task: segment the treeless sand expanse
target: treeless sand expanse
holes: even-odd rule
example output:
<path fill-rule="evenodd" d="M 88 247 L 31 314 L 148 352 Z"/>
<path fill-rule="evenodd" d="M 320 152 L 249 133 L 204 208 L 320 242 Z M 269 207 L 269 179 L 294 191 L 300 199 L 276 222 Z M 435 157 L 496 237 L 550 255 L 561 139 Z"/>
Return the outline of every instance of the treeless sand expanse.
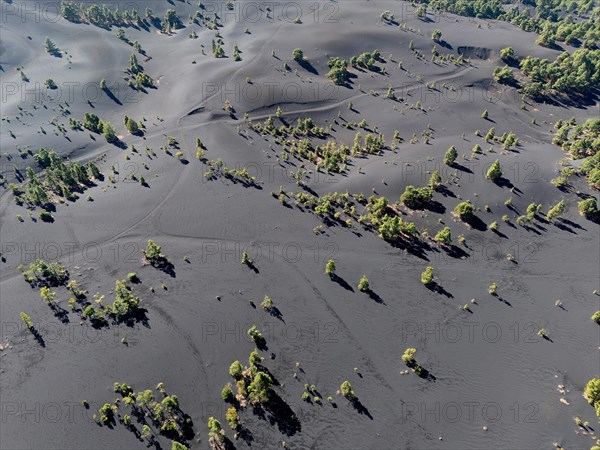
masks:
<path fill-rule="evenodd" d="M 554 58 L 575 47 L 547 48 L 534 44 L 538 36 L 501 21 L 432 13 L 419 19 L 410 3 L 388 1 L 248 3 L 207 3 L 145 0 L 108 5 L 139 12 L 141 23 L 107 27 L 88 19 L 65 20 L 57 2 L 3 2 L 1 28 L 2 154 L 1 391 L 0 448 L 5 449 L 98 449 L 171 448 L 173 440 L 191 448 L 209 448 L 209 417 L 219 420 L 226 436 L 213 432 L 213 444 L 225 448 L 410 449 L 591 448 L 598 438 L 595 411 L 581 394 L 590 379 L 598 376 L 598 324 L 589 318 L 598 308 L 599 224 L 579 214 L 578 202 L 597 195 L 583 176 L 574 173 L 560 190 L 552 183 L 564 168 L 581 166 L 552 141 L 558 120 L 599 118 L 598 102 L 593 95 L 539 103 L 517 92 L 527 78 L 515 67 L 516 87 L 494 81 L 493 69 L 505 66 L 499 51 L 511 46 L 516 57 Z M 27 202 L 40 192 L 34 179 L 47 180 L 52 163 L 36 154 L 41 146 L 81 165 L 92 161 L 101 173 L 71 182 L 71 192 L 50 192 L 41 205 Z M 238 395 L 229 367 L 235 359 L 250 369 L 238 378 L 252 381 L 260 371 L 272 380 L 261 400 L 257 383 L 227 404 L 220 393 L 227 382 Z M 376 51 L 372 67 L 348 65 L 348 81 L 337 86 L 327 76 L 330 57 L 346 60 Z M 128 387 L 114 389 L 113 383 L 126 383 L 137 393 L 151 388 L 156 401 L 175 394 L 179 406 L 164 404 L 162 415 L 150 404 L 130 408 Z M 62 280 L 29 279 L 20 272 L 37 260 L 60 263 L 69 273 Z M 431 198 L 412 204 L 403 194 L 407 186 L 426 187 L 435 171 L 441 176 Z M 383 213 L 417 227 L 385 240 L 380 236 Z M 453 211 L 464 200 L 474 205 L 473 217 L 462 221 Z M 226 414 L 234 406 L 242 426 L 232 431 Z M 564 211 L 558 218 L 546 217 L 550 209 L 564 199 Z M 487 171 L 497 159 L 503 174 L 492 181 Z M 433 238 L 448 226 L 452 242 L 444 244 Z M 168 9 L 173 9 L 180 22 L 165 30 Z M 103 419 L 99 408 L 118 399 L 118 406 Z M 433 269 L 433 282 L 424 284 L 420 278 L 428 265 Z M 458 151 L 454 164 L 443 163 L 451 145 Z M 416 348 L 415 361 L 402 361 L 406 348 Z M 542 207 L 521 224 L 531 202 Z M 107 123 L 94 132 L 91 113 Z M 247 362 L 256 346 L 263 362 Z M 29 330 L 18 315 L 24 311 L 33 323 Z M 335 274 L 325 274 L 329 259 L 335 261 Z M 162 247 L 153 258 L 148 239 Z M 349 381 L 353 394 L 341 393 L 343 381 Z M 246 333 L 255 324 L 264 339 Z M 519 142 L 503 146 L 511 131 Z M 379 17 L 387 9 L 395 15 L 391 21 Z M 443 34 L 436 44 L 431 37 L 436 28 Z M 368 278 L 368 289 L 358 288 L 362 276 Z M 305 60 L 291 54 L 300 47 Z M 46 37 L 57 47 L 48 51 Z"/>

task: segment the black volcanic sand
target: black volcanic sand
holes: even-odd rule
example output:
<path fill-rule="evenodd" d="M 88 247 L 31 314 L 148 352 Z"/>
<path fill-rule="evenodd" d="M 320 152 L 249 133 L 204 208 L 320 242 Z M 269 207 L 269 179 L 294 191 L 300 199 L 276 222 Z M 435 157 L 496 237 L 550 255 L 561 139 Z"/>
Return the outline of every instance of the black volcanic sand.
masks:
<path fill-rule="evenodd" d="M 598 308 L 599 226 L 577 214 L 579 197 L 591 191 L 575 176 L 570 192 L 561 192 L 549 182 L 557 176 L 564 153 L 551 143 L 553 124 L 558 119 L 599 117 L 598 107 L 531 104 L 523 111 L 517 91 L 491 82 L 500 49 L 511 45 L 518 56 L 556 57 L 560 52 L 534 45 L 536 37 L 505 23 L 449 16 L 426 22 L 410 16 L 406 30 L 382 22 L 378 15 L 389 8 L 398 17 L 412 7 L 404 2 L 322 3 L 318 19 L 307 3 L 295 3 L 304 16 L 301 25 L 282 18 L 282 5 L 257 21 L 223 16 L 226 59 L 214 59 L 210 46 L 215 32 L 186 22 L 197 8 L 184 2 L 136 2 L 141 14 L 147 5 L 161 18 L 168 7 L 176 8 L 186 27 L 168 36 L 150 29 L 123 28 L 129 40 L 138 40 L 151 59 L 138 55 L 139 62 L 158 84 L 146 93 L 132 91 L 121 80 L 133 49 L 110 30 L 57 18 L 23 21 L 19 14 L 7 14 L 1 30 L 2 82 L 18 89 L 2 101 L 2 163 L 3 174 L 12 182 L 13 166 L 35 166 L 33 158 L 20 159 L 17 148 L 45 146 L 81 162 L 96 159 L 106 178 L 75 201 L 57 205 L 53 223 L 33 222 L 5 186 L 1 200 L 3 256 L 1 282 L 2 352 L 0 447 L 8 449 L 129 449 L 147 446 L 122 426 L 98 427 L 90 418 L 100 405 L 114 400 L 113 382 L 128 382 L 136 390 L 152 388 L 161 380 L 192 418 L 196 433 L 191 448 L 208 448 L 207 417 L 218 417 L 236 447 L 275 448 L 284 440 L 289 448 L 438 448 L 442 449 L 549 448 L 555 441 L 565 448 L 588 448 L 595 443 L 596 430 L 583 434 L 573 417 L 594 423 L 594 411 L 581 395 L 586 382 L 598 374 L 598 326 L 589 318 Z M 407 184 L 425 186 L 432 170 L 441 169 L 446 190 L 435 194 L 437 209 L 416 211 L 401 206 L 402 214 L 431 235 L 449 225 L 456 246 L 451 253 L 429 241 L 429 247 L 413 253 L 391 245 L 360 225 L 325 227 L 322 234 L 312 232 L 322 221 L 289 202 L 284 207 L 270 192 L 301 190 L 288 175 L 302 164 L 299 160 L 278 161 L 281 147 L 244 125 L 244 112 L 256 123 L 273 114 L 279 104 L 287 124 L 310 116 L 318 126 L 334 125 L 330 137 L 350 146 L 357 129 L 343 129 L 342 122 L 364 120 L 390 143 L 395 129 L 404 139 L 395 152 L 352 159 L 343 175 L 309 174 L 308 188 L 320 195 L 333 191 L 383 195 L 395 203 Z M 147 311 L 147 322 L 95 330 L 71 311 L 63 323 L 16 270 L 36 257 L 61 261 L 83 289 L 111 297 L 115 281 L 137 271 L 141 282 L 132 286 Z M 280 383 L 274 389 L 300 419 L 301 431 L 289 432 L 280 422 L 245 411 L 240 416 L 253 438 L 235 440 L 225 420 L 226 405 L 219 396 L 233 359 L 245 362 L 254 347 L 245 332 L 254 323 L 267 339 L 264 364 Z M 111 121 L 124 142 L 139 149 L 126 161 L 127 150 L 106 143 L 102 136 L 69 129 L 65 137 L 49 121 L 66 122 L 61 106 L 79 120 L 89 111 Z M 349 57 L 378 48 L 385 73 L 350 70 L 356 76 L 347 87 L 334 86 L 326 77 L 328 56 Z M 251 188 L 224 178 L 206 180 L 207 166 L 195 158 L 197 136 L 202 138 L 208 159 L 222 159 L 229 168 L 247 168 L 258 184 Z M 529 229 L 515 224 L 530 202 L 543 203 L 543 213 L 562 198 L 567 206 L 562 221 L 535 220 Z M 447 44 L 438 50 L 472 57 L 466 64 L 431 63 L 431 31 L 439 27 Z M 174 266 L 174 275 L 141 263 L 146 240 L 155 239 Z M 493 151 L 473 132 L 494 126 L 497 134 L 513 131 L 521 144 L 507 153 L 496 143 Z M 476 206 L 478 221 L 469 226 L 453 218 L 452 208 L 467 198 Z M 65 91 L 58 99 L 41 101 L 23 90 L 37 91 L 49 76 Z M 400 360 L 406 347 L 417 347 L 416 361 L 430 372 L 421 379 Z M 314 384 L 323 400 L 332 395 L 336 406 L 302 402 L 304 383 Z M 129 136 L 123 125 L 123 116 L 147 119 L 145 137 Z M 484 179 L 485 170 L 499 158 L 506 180 L 498 185 Z M 360 402 L 358 407 L 335 393 L 344 380 L 349 380 Z M 168 135 L 176 137 L 185 162 L 160 150 Z M 44 346 L 20 323 L 19 311 L 29 313 L 44 342 Z M 84 85 L 96 86 L 101 79 L 120 86 L 113 99 Z M 443 155 L 452 144 L 459 150 L 458 169 L 442 165 Z M 438 287 L 432 291 L 421 284 L 420 273 L 431 264 Z M 65 54 L 60 58 L 46 54 L 42 44 L 48 35 Z M 412 133 L 420 136 L 430 123 L 433 132 L 429 143 L 410 144 Z M 266 294 L 272 298 L 280 316 L 271 315 L 258 306 Z M 290 55 L 300 46 L 312 66 L 300 67 Z M 328 258 L 336 260 L 338 281 L 323 274 Z M 356 289 L 363 273 L 371 281 L 371 296 Z M 148 187 L 124 179 L 130 172 L 145 176 Z M 243 248 L 254 261 L 254 269 L 239 263 Z M 65 309 L 70 292 L 57 287 L 57 298 Z M 117 183 L 108 182 L 111 165 L 120 169 Z M 410 39 L 426 59 L 418 60 L 408 48 Z M 236 110 L 232 118 L 222 108 L 227 98 Z M 240 47 L 242 62 L 232 60 L 233 43 Z M 389 85 L 403 101 L 384 98 Z M 478 142 L 486 152 L 471 158 L 471 149 Z M 497 234 L 484 228 L 496 220 L 500 224 Z M 22 83 L 17 67 L 23 67 L 30 83 Z M 498 296 L 488 295 L 488 285 L 498 284 Z M 143 151 L 147 145 L 157 152 L 151 159 Z M 84 398 L 92 404 L 89 412 L 80 405 Z M 536 335 L 540 328 L 547 330 L 548 340 Z M 66 90 L 70 83 L 77 83 L 70 98 Z M 162 448 L 171 448 L 167 439 L 159 438 Z M 514 211 L 503 204 L 512 196 Z M 425 88 L 434 80 L 438 91 Z M 409 107 L 421 100 L 422 110 Z M 513 226 L 500 220 L 505 213 Z M 457 244 L 462 233 L 467 246 Z M 187 38 L 194 29 L 199 39 Z"/>

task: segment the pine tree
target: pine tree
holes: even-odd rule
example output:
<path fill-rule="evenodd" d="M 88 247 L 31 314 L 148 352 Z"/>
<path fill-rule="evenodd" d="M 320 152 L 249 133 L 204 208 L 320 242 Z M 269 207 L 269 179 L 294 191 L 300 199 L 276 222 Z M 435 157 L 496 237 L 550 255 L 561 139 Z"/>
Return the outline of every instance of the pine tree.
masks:
<path fill-rule="evenodd" d="M 445 154 L 444 159 L 444 163 L 447 165 L 451 165 L 455 162 L 458 155 L 458 153 L 455 147 L 451 146 Z"/>
<path fill-rule="evenodd" d="M 48 53 L 52 55 L 56 55 L 60 53 L 59 49 L 58 48 L 50 38 L 46 37 L 44 42 L 44 46 L 47 52 Z"/>
<path fill-rule="evenodd" d="M 370 287 L 369 286 L 369 282 L 366 276 L 367 275 L 363 275 L 359 282 L 358 287 L 359 291 L 364 292 L 365 292 L 369 291 Z"/>
<path fill-rule="evenodd" d="M 333 259 L 329 259 L 327 263 L 326 264 L 325 273 L 331 276 L 335 274 L 336 267 L 335 263 Z"/>

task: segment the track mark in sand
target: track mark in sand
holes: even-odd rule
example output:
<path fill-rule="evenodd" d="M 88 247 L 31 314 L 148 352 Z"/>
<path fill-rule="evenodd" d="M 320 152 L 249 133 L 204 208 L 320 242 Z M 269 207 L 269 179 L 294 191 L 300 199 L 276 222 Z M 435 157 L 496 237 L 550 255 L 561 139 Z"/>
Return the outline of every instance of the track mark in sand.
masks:
<path fill-rule="evenodd" d="M 162 200 L 145 215 L 124 230 L 109 238 L 96 245 L 102 245 L 113 242 L 128 233 L 154 214 L 158 210 L 168 201 L 172 199 L 175 195 L 175 191 L 186 178 L 187 180 L 187 172 L 192 171 L 191 164 L 187 164 L 175 183 L 171 187 Z M 184 136 L 180 135 L 181 139 L 185 145 L 189 145 Z"/>
<path fill-rule="evenodd" d="M 285 117 L 292 115 L 320 112 L 325 112 L 339 107 L 346 104 L 349 101 L 355 100 L 359 98 L 372 95 L 368 92 L 361 92 L 333 103 L 328 100 L 318 100 L 313 102 L 299 103 L 294 104 L 307 105 L 311 105 L 315 104 L 320 106 L 311 107 L 287 111 L 283 111 L 281 115 Z M 191 112 L 178 119 L 177 124 L 180 129 L 184 129 L 220 123 L 229 123 L 236 124 L 243 123 L 244 119 L 233 120 L 230 118 L 215 120 L 210 120 L 203 122 L 188 125 L 180 126 L 181 121 L 192 114 Z M 474 69 L 473 67 L 468 67 L 463 70 L 447 76 L 443 76 L 435 78 L 429 82 L 437 82 L 450 80 L 461 76 Z M 391 87 L 397 89 L 404 88 L 403 93 L 407 93 L 422 88 L 422 84 L 417 82 L 408 88 L 404 86 L 393 86 Z M 265 119 L 273 114 L 263 114 L 250 118 L 253 120 L 258 120 Z M 207 111 L 198 111 L 205 106 L 199 106 L 193 110 L 193 114 L 199 114 Z M 248 114 L 268 107 L 262 106 L 254 110 L 247 111 Z M 220 92 L 220 90 L 202 102 L 205 103 Z M 383 93 L 388 89 L 383 89 L 379 90 Z M 288 102 L 287 104 L 293 104 Z"/>
<path fill-rule="evenodd" d="M 177 125 L 179 128 L 181 120 L 191 115 L 198 113 L 200 109 L 205 110 L 205 104 L 213 98 L 221 93 L 222 89 L 223 88 L 219 88 L 216 92 L 205 99 L 201 102 L 200 106 L 196 107 L 190 112 L 182 116 L 177 119 Z M 265 47 L 271 43 L 281 28 L 285 24 L 281 23 L 277 28 L 271 35 L 270 39 L 267 39 L 255 54 L 255 56 L 260 55 L 264 51 Z M 242 65 L 229 76 L 222 84 L 226 86 L 229 81 L 234 78 L 237 74 L 243 70 L 247 70 L 247 66 Z"/>
<path fill-rule="evenodd" d="M 193 354 L 198 367 L 202 373 L 202 377 L 205 389 L 203 392 L 210 392 L 206 370 L 200 351 L 197 348 L 191 336 L 180 329 L 175 323 L 172 317 L 163 309 L 155 304 L 148 306 L 153 309 L 154 309 L 167 324 L 170 329 L 177 335 L 181 337 Z"/>
<path fill-rule="evenodd" d="M 165 129 L 146 135 L 147 138 L 151 138 L 157 135 L 172 132 L 178 132 L 203 126 L 221 123 L 235 124 L 244 123 L 243 119 L 234 120 L 230 118 L 226 118 L 217 120 L 208 120 L 204 122 L 196 123 L 185 125 L 181 125 L 181 121 L 190 116 L 208 112 L 204 104 L 221 92 L 219 90 L 204 100 L 201 104 L 177 119 L 176 126 L 171 128 Z M 314 104 L 322 106 L 311 107 L 283 112 L 281 116 L 286 117 L 292 115 L 303 114 L 317 112 L 324 112 L 341 106 L 345 104 L 350 100 L 354 100 L 358 98 L 371 95 L 367 92 L 361 92 L 334 103 L 329 103 L 325 100 L 305 103 L 299 103 L 302 105 L 310 105 Z M 445 81 L 460 77 L 470 71 L 474 70 L 474 67 L 468 67 L 450 75 L 437 77 L 430 81 L 436 82 Z M 404 86 L 396 86 L 396 88 L 405 88 L 404 92 L 410 92 L 418 89 L 422 87 L 421 83 L 415 82 L 415 84 L 407 88 Z M 271 114 L 265 114 L 253 117 L 252 120 L 258 120 L 266 118 Z M 240 69 L 239 69 L 226 80 L 230 80 Z M 265 107 L 262 107 L 255 110 L 248 111 L 249 114 Z M 270 40 L 265 42 L 263 47 L 269 44 Z M 383 93 L 386 89 L 381 90 Z"/>
<path fill-rule="evenodd" d="M 388 382 L 382 374 L 378 370 L 368 354 L 360 345 L 348 326 L 345 323 L 339 316 L 331 306 L 325 297 L 306 275 L 297 267 L 282 259 L 284 261 L 288 264 L 293 266 L 295 271 L 298 273 L 311 288 L 316 297 L 321 300 L 328 311 L 340 324 L 352 342 L 354 342 L 359 350 L 364 354 L 367 359 L 370 368 L 374 370 L 376 378 L 389 389 L 394 392 L 396 392 L 394 388 Z"/>

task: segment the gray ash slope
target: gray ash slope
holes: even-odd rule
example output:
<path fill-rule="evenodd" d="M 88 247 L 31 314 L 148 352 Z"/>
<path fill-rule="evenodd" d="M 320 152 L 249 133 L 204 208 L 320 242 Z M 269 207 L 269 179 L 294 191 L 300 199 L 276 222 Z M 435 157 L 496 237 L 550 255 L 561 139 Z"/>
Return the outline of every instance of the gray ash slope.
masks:
<path fill-rule="evenodd" d="M 425 449 L 548 448 L 558 441 L 564 448 L 590 448 L 596 439 L 575 425 L 575 415 L 593 424 L 594 412 L 581 395 L 587 381 L 598 374 L 598 327 L 589 317 L 598 307 L 598 226 L 577 214 L 577 194 L 560 192 L 549 181 L 557 176 L 564 153 L 551 143 L 553 123 L 558 119 L 598 117 L 598 105 L 582 108 L 530 104 L 524 111 L 516 91 L 491 82 L 501 48 L 512 46 L 516 54 L 555 58 L 559 52 L 534 45 L 536 36 L 501 22 L 450 16 L 452 20 L 426 22 L 410 17 L 404 30 L 380 21 L 382 10 L 408 10 L 404 2 L 323 3 L 318 16 L 307 8 L 301 24 L 283 19 L 277 8 L 257 22 L 223 19 L 222 36 L 227 59 L 211 56 L 212 31 L 186 22 L 196 4 L 137 1 L 139 12 L 149 5 L 160 18 L 172 6 L 186 26 L 166 36 L 152 25 L 147 29 L 123 28 L 129 41 L 139 41 L 149 58 L 137 57 L 157 86 L 144 93 L 128 88 L 122 77 L 133 49 L 108 29 L 62 19 L 31 21 L 9 13 L 2 25 L 2 82 L 18 89 L 2 103 L 2 149 L 3 173 L 10 178 L 13 163 L 34 167 L 33 158 L 21 159 L 17 149 L 47 147 L 81 162 L 96 159 L 106 178 L 75 201 L 57 205 L 53 223 L 32 221 L 6 188 L 1 199 L 3 255 L 1 289 L 2 341 L 11 344 L 0 356 L 3 412 L 0 446 L 7 449 L 133 449 L 147 446 L 123 426 L 98 427 L 79 403 L 85 398 L 95 407 L 114 400 L 113 382 L 128 382 L 138 391 L 163 382 L 195 423 L 191 448 L 208 448 L 207 417 L 214 416 L 227 426 L 221 392 L 232 360 L 245 361 L 254 347 L 245 331 L 255 323 L 268 341 L 264 364 L 280 383 L 275 390 L 297 416 L 302 429 L 290 431 L 282 422 L 245 411 L 240 416 L 253 437 L 245 441 L 225 432 L 237 448 L 276 448 L 284 440 L 290 448 L 421 448 Z M 288 201 L 285 207 L 270 192 L 301 190 L 288 175 L 304 161 L 279 158 L 281 146 L 245 127 L 244 112 L 256 123 L 274 115 L 278 105 L 284 111 L 276 124 L 309 117 L 319 126 L 333 125 L 330 138 L 351 146 L 356 131 L 341 124 L 364 119 L 390 142 L 396 129 L 404 139 L 393 152 L 352 158 L 344 174 L 311 173 L 306 184 L 314 193 L 346 192 L 383 195 L 395 203 L 407 185 L 424 186 L 433 170 L 440 169 L 447 191 L 435 194 L 436 210 L 401 209 L 401 215 L 432 235 L 447 225 L 468 244 L 457 256 L 431 245 L 420 253 L 393 246 L 359 225 L 325 227 L 319 235 L 312 230 L 323 221 Z M 72 312 L 63 324 L 16 269 L 32 255 L 22 250 L 37 244 L 36 256 L 51 260 L 58 246 L 61 262 L 86 291 L 108 293 L 130 272 L 137 272 L 142 283 L 132 286 L 147 310 L 147 322 L 96 331 Z M 79 120 L 89 111 L 111 122 L 125 143 L 138 149 L 134 154 L 85 131 L 60 133 L 51 123 L 63 108 Z M 326 78 L 328 57 L 348 58 L 379 49 L 384 72 L 356 71 L 348 87 L 335 86 Z M 538 222 L 530 229 L 505 224 L 500 217 L 508 213 L 514 223 L 531 202 L 542 203 L 545 209 L 564 198 L 567 222 Z M 225 178 L 206 180 L 207 166 L 195 158 L 197 136 L 206 146 L 206 157 L 257 175 L 257 186 L 248 187 Z M 498 135 L 512 130 L 521 142 L 514 151 L 490 153 L 475 132 L 494 126 Z M 149 238 L 157 242 L 174 265 L 174 277 L 142 263 L 141 251 Z M 448 46 L 438 48 L 443 54 L 461 51 L 472 60 L 462 65 L 430 62 L 432 30 L 439 27 Z M 500 223 L 499 233 L 465 225 L 450 214 L 457 203 L 470 199 L 482 224 Z M 51 78 L 61 87 L 60 98 L 38 102 L 24 91 Z M 407 347 L 417 347 L 417 360 L 435 378 L 423 379 L 408 370 L 400 358 Z M 498 158 L 514 193 L 485 179 L 485 169 Z M 333 396 L 337 406 L 302 402 L 304 384 L 314 384 L 322 397 Z M 24 310 L 40 325 L 44 348 L 17 321 Z M 147 119 L 144 138 L 127 134 L 122 116 Z M 430 291 L 420 283 L 420 273 L 431 264 L 442 292 Z M 356 408 L 335 392 L 348 379 L 364 409 Z M 441 163 L 449 146 L 456 145 L 463 169 L 449 169 Z M 160 150 L 168 135 L 176 138 L 185 162 Z M 273 317 L 257 306 L 265 295 L 272 297 L 282 317 Z M 48 35 L 64 53 L 61 59 L 47 54 L 42 44 Z M 307 70 L 292 60 L 291 51 L 301 46 L 311 65 Z M 340 282 L 331 281 L 323 270 L 329 257 L 335 259 Z M 114 87 L 116 101 L 93 87 L 102 79 Z M 240 264 L 241 248 L 248 248 L 257 271 Z M 362 294 L 356 287 L 364 273 L 375 295 Z M 124 178 L 132 172 L 147 179 L 148 188 Z M 116 184 L 107 179 L 112 165 L 120 169 Z M 57 297 L 65 308 L 69 292 L 59 287 Z M 590 192 L 583 180 L 576 180 L 573 191 Z M 430 124 L 433 137 L 425 144 L 421 134 Z M 232 102 L 235 118 L 224 112 L 224 100 Z M 425 57 L 419 60 L 409 48 L 410 40 Z M 390 85 L 402 101 L 385 98 Z M 241 62 L 232 57 L 234 42 L 240 47 Z M 498 284 L 498 298 L 488 294 L 488 285 Z M 487 151 L 470 157 L 477 142 Z M 540 328 L 546 329 L 551 342 L 536 335 Z M 157 437 L 162 448 L 171 448 L 167 438 Z M 156 149 L 156 157 L 144 153 L 145 146 Z M 473 298 L 471 313 L 460 309 Z M 65 97 L 70 82 L 75 86 L 72 97 Z M 21 82 L 20 66 L 31 81 Z M 569 392 L 561 395 L 556 386 L 565 385 Z M 515 210 L 504 207 L 511 196 Z"/>

